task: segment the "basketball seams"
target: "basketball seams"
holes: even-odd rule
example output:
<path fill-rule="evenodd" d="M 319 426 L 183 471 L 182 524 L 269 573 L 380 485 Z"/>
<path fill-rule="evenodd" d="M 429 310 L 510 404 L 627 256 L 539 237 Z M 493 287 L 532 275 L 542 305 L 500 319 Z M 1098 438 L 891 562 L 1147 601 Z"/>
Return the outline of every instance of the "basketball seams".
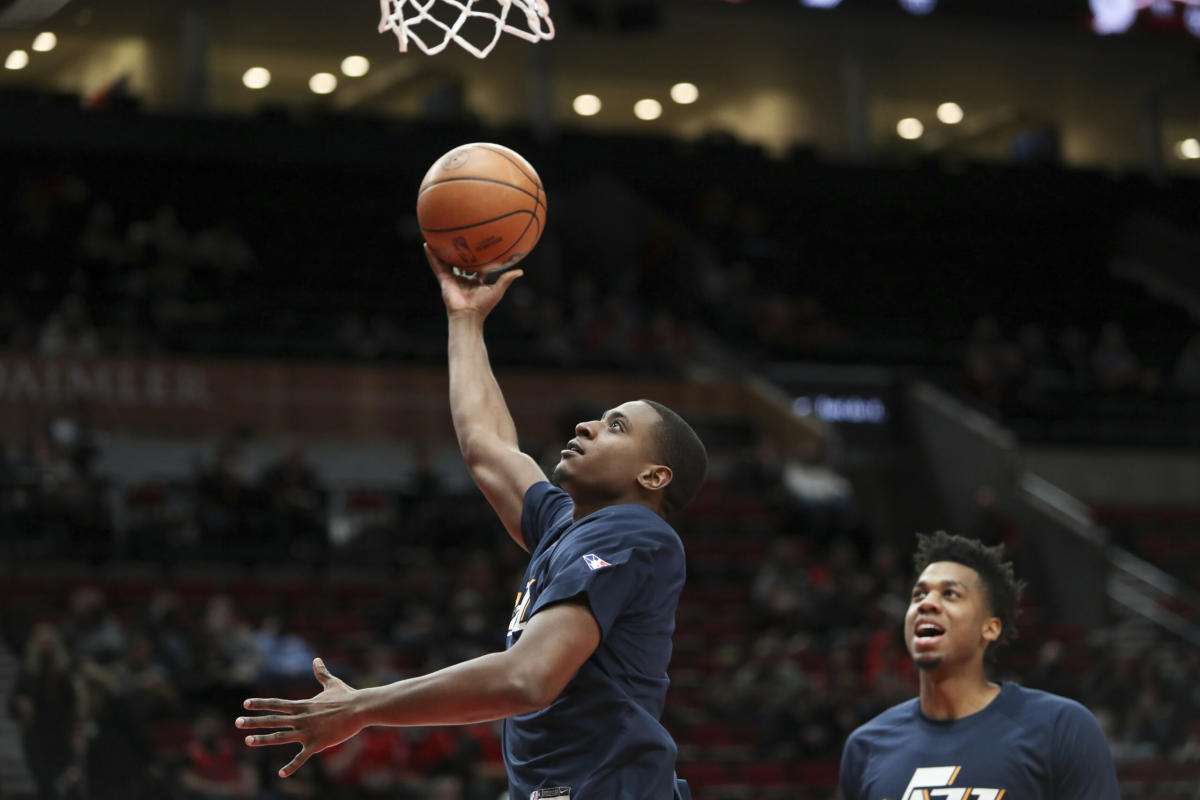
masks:
<path fill-rule="evenodd" d="M 525 209 L 518 209 L 496 217 L 464 225 L 445 228 L 433 228 L 421 227 L 420 230 L 430 233 L 446 233 L 465 230 L 497 222 L 504 219 L 520 214 L 528 214 L 531 216 L 536 216 L 535 212 Z M 521 235 L 528 230 L 528 223 Z"/>
<path fill-rule="evenodd" d="M 534 174 L 532 175 L 526 171 L 523 165 L 508 153 L 500 149 L 483 144 L 477 144 L 474 146 L 500 156 L 511 163 L 514 167 L 541 190 L 541 183 L 539 178 Z"/>
<path fill-rule="evenodd" d="M 493 264 L 501 261 L 519 244 L 524 240 L 529 231 L 531 225 L 538 220 L 536 212 L 530 212 L 530 219 L 526 226 L 521 233 L 510 246 L 491 260 L 488 264 Z M 538 229 L 540 235 L 541 225 L 539 221 Z"/>
<path fill-rule="evenodd" d="M 513 184 L 500 180 L 491 178 L 468 176 L 461 177 L 445 178 L 428 183 L 421 187 L 418 194 L 418 198 L 427 191 L 432 188 L 441 184 L 455 182 L 476 181 L 494 184 L 507 187 L 526 195 L 535 200 L 535 207 L 545 205 L 540 199 L 541 186 L 538 187 L 538 194 L 531 193 L 527 190 Z"/>

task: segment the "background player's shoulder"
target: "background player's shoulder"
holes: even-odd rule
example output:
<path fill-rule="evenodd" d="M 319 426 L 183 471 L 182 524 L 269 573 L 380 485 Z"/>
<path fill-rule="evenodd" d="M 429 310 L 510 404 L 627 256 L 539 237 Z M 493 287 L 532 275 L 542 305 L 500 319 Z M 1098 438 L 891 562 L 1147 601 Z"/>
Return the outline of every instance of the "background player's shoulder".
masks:
<path fill-rule="evenodd" d="M 1028 687 L 1015 683 L 1004 684 L 1013 692 L 1014 698 L 1023 708 L 1031 710 L 1043 710 L 1048 711 L 1074 707 L 1084 708 L 1080 703 L 1067 697 L 1042 690 Z"/>
<path fill-rule="evenodd" d="M 1095 717 L 1089 709 L 1077 701 L 1069 698 L 1042 690 L 1025 687 L 1014 683 L 1008 685 L 1013 693 L 1014 701 L 1012 711 L 1021 718 L 1039 717 L 1045 719 L 1062 719 L 1095 723 Z"/>

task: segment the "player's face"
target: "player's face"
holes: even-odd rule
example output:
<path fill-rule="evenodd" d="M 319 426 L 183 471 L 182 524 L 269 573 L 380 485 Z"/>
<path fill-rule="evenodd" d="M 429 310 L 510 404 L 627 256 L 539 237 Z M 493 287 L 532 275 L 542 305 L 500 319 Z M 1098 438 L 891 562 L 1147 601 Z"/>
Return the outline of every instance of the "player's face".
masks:
<path fill-rule="evenodd" d="M 999 635 L 1000 623 L 991 613 L 985 587 L 974 569 L 954 562 L 935 562 L 926 567 L 914 586 L 905 621 L 905 641 L 917 667 L 930 672 L 945 667 L 951 669 L 982 661 L 982 655 L 988 644 Z"/>
<path fill-rule="evenodd" d="M 639 474 L 654 461 L 654 428 L 662 419 L 652 407 L 639 401 L 631 401 L 605 412 L 601 419 L 578 423 L 575 430 L 576 435 L 561 452 L 561 457 L 552 474 L 553 481 L 571 493 L 585 491 L 614 498 L 625 495 L 634 489 Z"/>

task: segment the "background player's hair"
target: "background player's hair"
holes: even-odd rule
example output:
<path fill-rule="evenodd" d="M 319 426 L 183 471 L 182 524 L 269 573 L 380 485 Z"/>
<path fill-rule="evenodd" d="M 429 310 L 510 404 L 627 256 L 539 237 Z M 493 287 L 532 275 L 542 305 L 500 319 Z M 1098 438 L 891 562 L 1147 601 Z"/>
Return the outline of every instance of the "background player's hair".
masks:
<path fill-rule="evenodd" d="M 640 400 L 653 408 L 659 415 L 661 419 L 654 432 L 659 451 L 658 455 L 662 462 L 672 470 L 673 478 L 664 493 L 662 509 L 664 517 L 671 517 L 683 509 L 694 497 L 702 483 L 707 470 L 708 457 L 705 447 L 691 426 L 673 410 L 655 401 L 644 399 Z"/>
<path fill-rule="evenodd" d="M 1015 640 L 1018 634 L 1016 623 L 1019 612 L 1019 600 L 1026 583 L 1016 579 L 1012 561 L 1004 561 L 1003 545 L 988 547 L 978 540 L 938 531 L 932 534 L 917 534 L 918 546 L 913 558 L 915 573 L 918 577 L 930 564 L 941 561 L 958 563 L 975 570 L 986 588 L 992 614 L 1001 621 L 1002 629 L 999 638 L 989 644 L 985 652 L 985 659 L 992 663 L 999 649 Z"/>

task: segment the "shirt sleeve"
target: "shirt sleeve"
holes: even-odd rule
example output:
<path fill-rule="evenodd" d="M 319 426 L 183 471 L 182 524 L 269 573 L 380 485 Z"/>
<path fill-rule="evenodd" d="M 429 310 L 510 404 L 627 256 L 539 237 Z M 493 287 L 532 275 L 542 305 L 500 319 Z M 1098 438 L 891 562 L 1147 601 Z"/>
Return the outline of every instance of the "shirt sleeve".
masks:
<path fill-rule="evenodd" d="M 857 730 L 847 740 L 844 746 L 840 765 L 838 794 L 839 800 L 858 800 L 860 791 L 860 779 L 865 766 L 865 743 Z"/>
<path fill-rule="evenodd" d="M 573 506 L 572 502 L 566 492 L 546 481 L 541 481 L 531 486 L 525 493 L 521 521 L 522 536 L 528 550 L 532 553 L 548 531 L 565 518 L 569 520 Z"/>
<path fill-rule="evenodd" d="M 1055 728 L 1055 796 L 1065 798 L 1088 798 L 1092 800 L 1119 800 L 1120 794 L 1116 772 L 1107 740 L 1097 720 L 1085 707 L 1073 701 L 1059 714 Z"/>
<path fill-rule="evenodd" d="M 684 565 L 682 549 L 674 546 L 665 538 L 641 535 L 624 535 L 615 545 L 611 536 L 595 535 L 575 538 L 554 555 L 549 583 L 541 591 L 530 612 L 530 617 L 549 605 L 584 595 L 601 630 L 601 637 L 606 637 L 614 624 L 623 613 L 636 613 L 640 608 L 656 601 L 647 587 L 667 587 L 683 581 Z"/>

